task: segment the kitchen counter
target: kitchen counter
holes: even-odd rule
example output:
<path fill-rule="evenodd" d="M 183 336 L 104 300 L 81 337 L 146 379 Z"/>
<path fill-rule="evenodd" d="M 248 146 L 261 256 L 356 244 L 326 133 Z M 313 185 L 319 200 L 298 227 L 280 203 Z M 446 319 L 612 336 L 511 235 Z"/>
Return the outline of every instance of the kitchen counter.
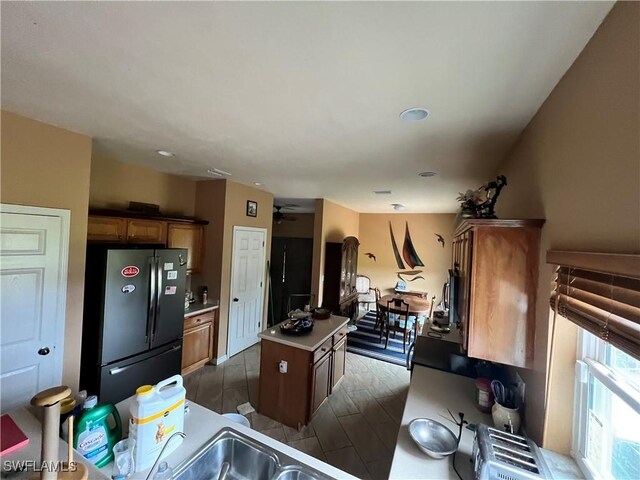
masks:
<path fill-rule="evenodd" d="M 174 469 L 185 460 L 197 452 L 202 446 L 219 432 L 223 427 L 230 427 L 260 442 L 293 458 L 298 461 L 337 479 L 354 479 L 356 478 L 336 468 L 256 431 L 252 429 L 231 421 L 225 417 L 193 402 L 187 401 L 191 413 L 185 414 L 184 425 L 184 430 L 186 437 L 178 448 L 162 458 Z M 132 397 L 117 404 L 118 411 L 123 419 L 123 435 L 128 434 L 128 422 L 124 420 L 129 417 L 129 407 Z M 111 479 L 112 463 L 100 469 L 101 477 L 90 477 L 91 479 L 98 478 Z M 145 479 L 150 470 L 146 469 L 131 476 L 130 480 Z M 178 440 L 173 438 L 172 442 Z"/>
<path fill-rule="evenodd" d="M 313 329 L 310 333 L 301 335 L 289 335 L 281 333 L 279 326 L 282 322 L 258 334 L 261 339 L 276 342 L 296 348 L 308 351 L 314 351 L 324 342 L 349 322 L 350 318 L 332 315 L 329 319 L 323 320 L 315 320 Z"/>
<path fill-rule="evenodd" d="M 219 300 L 209 300 L 207 304 L 202 303 L 197 301 L 190 304 L 189 308 L 184 311 L 184 317 L 187 318 L 213 310 L 219 308 Z"/>
<path fill-rule="evenodd" d="M 473 379 L 417 365 L 413 369 L 410 387 L 396 444 L 390 475 L 389 479 L 458 479 L 453 469 L 451 456 L 440 460 L 430 458 L 418 448 L 409 435 L 408 425 L 414 418 L 430 418 L 444 424 L 457 436 L 458 428 L 451 420 L 447 408 L 456 416 L 460 412 L 464 412 L 464 418 L 470 423 L 484 423 L 492 425 L 491 415 L 481 413 L 475 406 L 475 385 Z M 456 466 L 464 480 L 470 480 L 474 477 L 470 461 L 475 433 L 464 427 L 456 459 Z"/>

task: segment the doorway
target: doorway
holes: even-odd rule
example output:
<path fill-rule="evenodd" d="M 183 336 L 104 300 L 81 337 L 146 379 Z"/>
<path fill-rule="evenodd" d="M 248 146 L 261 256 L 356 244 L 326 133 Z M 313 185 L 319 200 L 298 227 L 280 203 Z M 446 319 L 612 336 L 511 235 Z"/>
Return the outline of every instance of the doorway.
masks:
<path fill-rule="evenodd" d="M 41 390 L 61 384 L 62 372 L 69 238 L 70 212 L 66 210 L 2 204 L 0 208 L 0 293 L 1 297 L 0 318 L 0 344 L 1 358 L 0 381 L 0 403 L 3 413 L 17 407 L 27 405 L 32 397 Z"/>
<path fill-rule="evenodd" d="M 313 238 L 273 237 L 272 240 L 270 270 L 270 283 L 271 289 L 269 301 L 269 327 L 286 319 L 288 312 L 287 308 L 293 309 L 302 308 L 309 300 L 309 295 L 311 291 L 311 278 L 313 247 Z"/>
<path fill-rule="evenodd" d="M 259 341 L 258 334 L 261 330 L 264 300 L 265 269 L 266 255 L 266 229 L 249 227 L 234 226 L 233 239 L 230 297 L 228 342 L 228 357 L 232 356 L 251 346 Z"/>

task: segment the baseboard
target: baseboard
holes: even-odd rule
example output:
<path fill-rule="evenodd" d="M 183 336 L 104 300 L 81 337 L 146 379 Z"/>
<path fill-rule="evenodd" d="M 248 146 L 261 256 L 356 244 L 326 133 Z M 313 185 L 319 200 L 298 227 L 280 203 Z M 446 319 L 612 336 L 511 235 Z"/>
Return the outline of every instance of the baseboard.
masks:
<path fill-rule="evenodd" d="M 219 365 L 225 362 L 228 358 L 228 357 L 226 354 L 219 357 L 215 360 L 215 364 L 218 365 Z"/>

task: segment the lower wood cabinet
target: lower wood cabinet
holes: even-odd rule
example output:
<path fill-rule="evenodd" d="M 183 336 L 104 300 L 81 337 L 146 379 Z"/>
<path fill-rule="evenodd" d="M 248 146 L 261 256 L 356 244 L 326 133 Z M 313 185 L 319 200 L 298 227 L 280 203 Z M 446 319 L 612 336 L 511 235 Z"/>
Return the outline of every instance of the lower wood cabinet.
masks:
<path fill-rule="evenodd" d="M 313 415 L 329 395 L 331 386 L 331 374 L 332 356 L 329 352 L 312 367 L 312 378 L 311 411 Z"/>
<path fill-rule="evenodd" d="M 182 375 L 185 375 L 203 366 L 211 360 L 215 354 L 214 347 L 216 343 L 217 329 L 217 309 L 200 315 L 196 315 L 185 319 L 184 328 L 182 356 Z"/>
<path fill-rule="evenodd" d="M 346 366 L 346 338 L 333 347 L 333 363 L 332 382 L 331 389 L 333 390 L 341 379 L 344 377 Z"/>
<path fill-rule="evenodd" d="M 314 352 L 262 338 L 261 347 L 258 412 L 293 428 L 297 428 L 308 423 L 319 408 L 330 395 L 333 389 L 344 376 L 345 372 L 346 340 L 347 329 L 345 325 L 340 331 L 328 337 Z M 279 366 L 282 361 L 287 362 L 287 374 L 280 373 Z"/>

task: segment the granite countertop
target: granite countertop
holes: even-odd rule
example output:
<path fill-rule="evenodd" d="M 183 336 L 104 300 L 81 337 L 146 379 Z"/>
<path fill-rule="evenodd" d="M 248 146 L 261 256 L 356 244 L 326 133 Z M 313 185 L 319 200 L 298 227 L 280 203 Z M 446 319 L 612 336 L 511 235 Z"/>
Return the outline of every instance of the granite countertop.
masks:
<path fill-rule="evenodd" d="M 473 379 L 450 373 L 416 365 L 413 370 L 410 387 L 396 444 L 390 475 L 389 479 L 458 479 L 453 469 L 451 457 L 438 460 L 430 458 L 418 448 L 409 435 L 408 425 L 414 418 L 430 418 L 444 424 L 457 436 L 458 428 L 450 419 L 447 408 L 455 415 L 463 411 L 465 420 L 471 423 L 483 423 L 492 425 L 491 415 L 481 413 L 475 406 L 475 384 Z M 475 433 L 464 427 L 456 459 L 456 466 L 464 480 L 474 479 L 470 461 Z"/>
<path fill-rule="evenodd" d="M 308 351 L 313 351 L 318 348 L 321 344 L 347 324 L 350 319 L 346 317 L 332 315 L 329 319 L 323 320 L 315 320 L 313 330 L 307 334 L 299 335 L 289 335 L 281 333 L 279 326 L 283 322 L 261 332 L 258 336 L 263 340 L 272 341 Z"/>
<path fill-rule="evenodd" d="M 184 311 L 184 317 L 187 318 L 193 316 L 213 310 L 219 308 L 219 300 L 209 300 L 207 304 L 202 303 L 197 301 L 190 304 L 189 308 Z"/>

